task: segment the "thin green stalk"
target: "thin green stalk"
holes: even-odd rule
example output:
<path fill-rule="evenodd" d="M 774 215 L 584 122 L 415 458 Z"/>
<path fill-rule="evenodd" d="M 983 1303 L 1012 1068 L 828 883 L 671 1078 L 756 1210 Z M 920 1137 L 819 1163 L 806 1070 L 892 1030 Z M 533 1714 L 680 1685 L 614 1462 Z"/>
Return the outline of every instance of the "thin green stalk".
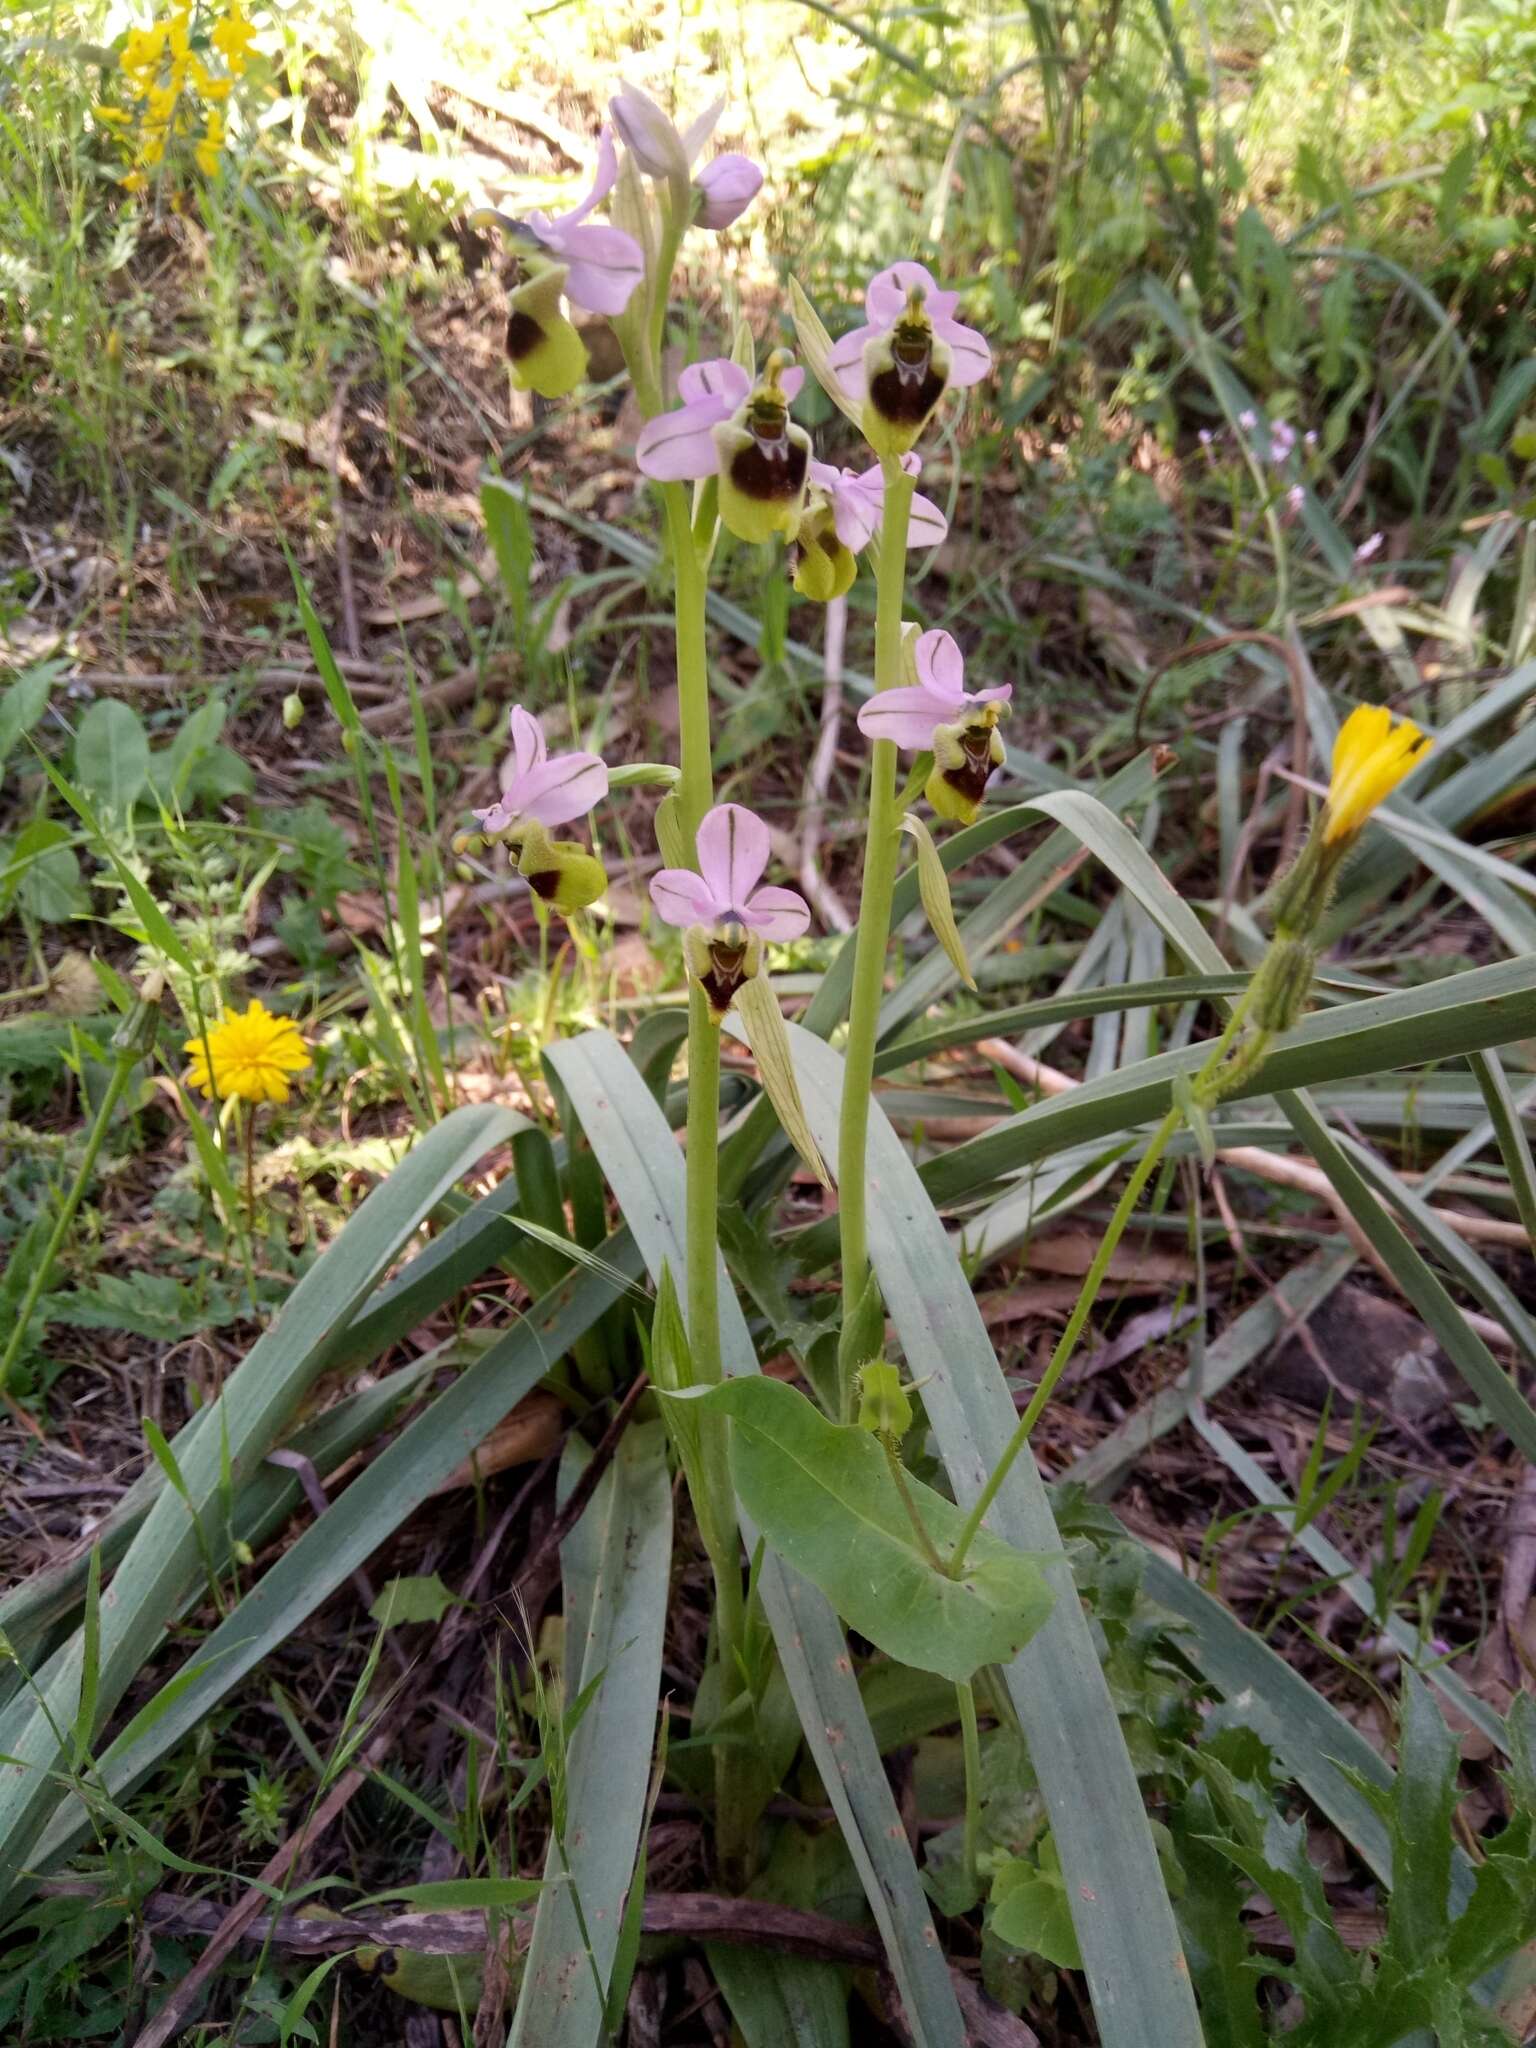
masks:
<path fill-rule="evenodd" d="M 8 1387 L 11 1371 L 19 1354 L 37 1304 L 42 1295 L 82 1197 L 89 1184 L 114 1111 L 142 1049 L 136 1042 L 118 1046 L 110 1076 L 94 1119 L 73 1182 L 57 1214 L 41 1258 L 37 1261 L 14 1319 L 0 1359 L 0 1394 Z"/>
<path fill-rule="evenodd" d="M 686 1326 L 696 1374 L 710 1384 L 721 1379 L 717 1248 L 720 1033 L 703 990 L 690 980 L 686 1173 Z M 702 548 L 694 533 L 688 492 L 681 483 L 662 486 L 673 568 L 680 736 L 679 817 L 686 859 L 695 860 L 698 828 L 713 802 L 710 711 L 705 624 L 705 581 Z M 722 1871 L 730 1883 L 743 1884 L 750 1877 L 757 1810 L 752 1788 L 750 1752 L 734 1740 L 716 1745 L 716 1848 Z M 712 1555 L 716 1594 L 716 1644 L 720 1661 L 722 1710 L 728 1710 L 746 1686 L 746 1615 L 735 1527 L 721 1533 L 723 1555 Z M 728 1430 L 722 1426 L 703 1431 L 702 1454 L 712 1465 L 723 1466 L 728 1456 Z M 719 1491 L 732 1499 L 728 1481 Z"/>
<path fill-rule="evenodd" d="M 978 1727 L 974 1688 L 972 1682 L 959 1682 L 956 1687 L 962 1737 L 964 1768 L 963 1870 L 968 1891 L 974 1891 L 977 1884 L 977 1858 L 979 1827 L 981 1768 Z"/>
<path fill-rule="evenodd" d="M 1167 1112 L 1126 1186 L 1082 1284 L 1078 1300 L 1056 1346 L 1047 1369 L 1002 1454 L 971 1509 L 948 1564 L 949 1576 L 958 1578 L 970 1546 L 1006 1477 L 1028 1442 L 1032 1429 L 1071 1357 L 1136 1204 L 1181 1121 L 1181 1110 L 1176 1105 Z"/>
<path fill-rule="evenodd" d="M 855 950 L 838 1151 L 838 1184 L 844 1325 L 850 1325 L 869 1274 L 865 1172 L 870 1099 L 900 833 L 900 816 L 895 785 L 897 752 L 894 742 L 878 739 L 872 749 L 869 825 Z M 885 496 L 877 566 L 875 690 L 890 689 L 900 683 L 905 562 L 913 481 L 893 458 L 882 460 Z M 844 1420 L 853 1418 L 856 1360 L 848 1359 L 841 1394 Z"/>
<path fill-rule="evenodd" d="M 699 550 L 695 542 L 687 486 L 676 483 L 661 486 L 673 571 L 680 729 L 680 777 L 677 785 L 678 807 L 686 857 L 693 861 L 697 829 L 713 802 L 711 731 L 705 624 L 705 579 Z"/>

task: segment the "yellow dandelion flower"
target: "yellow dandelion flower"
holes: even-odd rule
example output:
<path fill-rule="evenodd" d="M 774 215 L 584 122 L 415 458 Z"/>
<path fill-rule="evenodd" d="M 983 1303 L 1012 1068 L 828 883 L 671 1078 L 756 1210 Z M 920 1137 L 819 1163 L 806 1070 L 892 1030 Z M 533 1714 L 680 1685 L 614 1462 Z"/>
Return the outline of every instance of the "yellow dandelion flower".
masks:
<path fill-rule="evenodd" d="M 242 1014 L 226 1007 L 221 1022 L 209 1030 L 207 1037 L 188 1040 L 183 1048 L 193 1059 L 185 1079 L 210 1099 L 236 1097 L 253 1104 L 267 1101 L 278 1103 L 288 1101 L 290 1077 L 311 1065 L 303 1038 L 292 1020 L 270 1014 L 258 998 Z"/>
<path fill-rule="evenodd" d="M 1350 714 L 1336 739 L 1323 828 L 1324 845 L 1333 846 L 1355 837 L 1371 814 L 1400 784 L 1425 755 L 1433 742 L 1409 719 L 1396 720 L 1385 706 L 1359 705 Z"/>

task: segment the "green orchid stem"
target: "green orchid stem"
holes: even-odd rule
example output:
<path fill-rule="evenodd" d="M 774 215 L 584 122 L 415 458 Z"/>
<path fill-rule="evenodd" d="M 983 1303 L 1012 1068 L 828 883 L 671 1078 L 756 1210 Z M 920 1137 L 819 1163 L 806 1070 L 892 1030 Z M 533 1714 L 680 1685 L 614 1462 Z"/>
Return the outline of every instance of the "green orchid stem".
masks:
<path fill-rule="evenodd" d="M 977 1861 L 980 1809 L 981 1763 L 975 1694 L 973 1682 L 957 1682 L 956 1691 L 963 1745 L 964 1777 L 963 1870 L 968 1892 L 974 1892 L 978 1882 Z"/>
<path fill-rule="evenodd" d="M 901 823 L 896 787 L 897 750 L 893 741 L 879 740 L 873 743 L 869 827 L 857 930 L 839 1136 L 838 1187 L 844 1324 L 852 1322 L 869 1273 L 865 1171 L 870 1100 Z M 884 504 L 877 563 L 875 691 L 896 687 L 901 678 L 903 597 L 908 528 L 914 481 L 893 458 L 883 458 Z M 857 1360 L 849 1359 L 841 1391 L 841 1413 L 846 1422 L 855 1414 Z"/>
<path fill-rule="evenodd" d="M 703 990 L 690 981 L 686 1171 L 686 1325 L 695 1373 L 700 1381 L 713 1384 L 721 1379 L 717 1235 L 720 1033 Z M 695 532 L 687 487 L 668 483 L 662 489 L 673 568 L 681 766 L 676 791 L 685 858 L 694 862 L 698 829 L 714 800 L 706 636 L 704 552 Z M 751 1745 L 728 1739 L 715 1746 L 717 1858 L 727 1883 L 744 1886 L 752 1874 L 759 1803 L 754 1795 Z M 722 1715 L 746 1687 L 746 1613 L 735 1527 L 721 1531 L 713 1562 L 716 1596 L 716 1634 Z M 730 1501 L 728 1425 L 705 1429 L 701 1446 L 719 1497 Z"/>
<path fill-rule="evenodd" d="M 971 1509 L 949 1561 L 948 1572 L 953 1579 L 960 1575 L 970 1546 L 1016 1460 L 1027 1445 L 1034 1426 L 1072 1356 L 1125 1229 L 1141 1195 L 1180 1124 L 1182 1115 L 1177 1105 L 1168 1111 L 1127 1183 L 1085 1278 L 1076 1304 L 1053 1353 L 1050 1363 L 1002 1454 Z"/>
<path fill-rule="evenodd" d="M 54 1265 L 80 1202 L 88 1186 L 118 1102 L 142 1050 L 138 1046 L 119 1047 L 72 1184 L 56 1216 L 48 1241 L 35 1266 L 13 1322 L 0 1359 L 0 1395 L 7 1389 L 12 1369 L 23 1345 L 34 1311 L 53 1272 Z"/>

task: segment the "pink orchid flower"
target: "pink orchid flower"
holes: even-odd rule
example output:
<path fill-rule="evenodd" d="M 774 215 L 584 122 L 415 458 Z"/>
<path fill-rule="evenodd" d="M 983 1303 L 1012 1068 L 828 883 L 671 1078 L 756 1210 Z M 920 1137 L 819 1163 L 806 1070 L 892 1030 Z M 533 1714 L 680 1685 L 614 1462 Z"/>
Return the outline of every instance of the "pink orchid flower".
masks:
<path fill-rule="evenodd" d="M 513 752 L 502 768 L 502 796 L 496 804 L 473 812 L 482 832 L 493 837 L 533 822 L 550 829 L 588 814 L 608 793 L 609 771 L 600 757 L 587 751 L 573 751 L 550 756 L 539 721 L 520 706 L 513 707 L 510 719 Z"/>
<path fill-rule="evenodd" d="M 867 700 L 858 713 L 858 727 L 868 738 L 892 740 L 900 749 L 918 753 L 933 747 L 936 729 L 960 723 L 972 708 L 1011 701 L 1012 685 L 1000 685 L 969 694 L 964 687 L 964 659 L 956 642 L 946 631 L 934 630 L 920 635 L 914 651 L 919 684 L 888 689 Z"/>
<path fill-rule="evenodd" d="M 880 525 L 884 503 L 883 470 L 878 462 L 861 473 L 848 468 L 841 469 L 813 460 L 809 466 L 809 481 L 813 489 L 823 492 L 831 505 L 837 538 L 853 553 L 860 553 L 870 542 Z M 912 498 L 908 529 L 908 548 L 932 546 L 944 541 L 949 529 L 943 512 L 927 497 L 918 493 Z M 909 453 L 901 460 L 904 472 L 916 478 L 922 466 L 917 455 Z"/>
<path fill-rule="evenodd" d="M 688 869 L 662 869 L 649 883 L 655 910 L 674 927 L 738 925 L 765 941 L 784 942 L 801 936 L 809 926 L 810 910 L 800 895 L 790 889 L 758 885 L 771 855 L 769 828 L 750 810 L 730 802 L 710 809 L 697 833 L 698 873 Z"/>
<path fill-rule="evenodd" d="M 636 458 L 640 471 L 657 481 L 697 480 L 716 474 L 720 459 L 712 428 L 731 418 L 746 403 L 753 389 L 752 374 L 726 357 L 687 366 L 677 380 L 683 405 L 646 423 L 637 439 Z M 784 370 L 778 382 L 787 400 L 792 400 L 803 386 L 804 370 L 794 366 Z"/>
<path fill-rule="evenodd" d="M 680 186 L 690 180 L 693 163 L 716 127 L 726 101 L 718 98 L 681 132 L 661 108 L 642 90 L 628 83 L 610 103 L 614 123 L 640 169 L 651 178 L 673 181 Z M 696 223 L 717 232 L 731 225 L 749 205 L 763 184 L 763 171 L 741 154 L 729 151 L 713 159 L 691 181 L 698 200 Z"/>
<path fill-rule="evenodd" d="M 861 399 L 865 393 L 864 349 L 870 339 L 889 332 L 905 312 L 911 291 L 919 288 L 924 294 L 923 307 L 936 339 L 946 344 L 950 354 L 948 384 L 955 388 L 971 386 L 989 375 L 992 359 L 990 347 L 982 334 L 953 317 L 959 294 L 939 289 L 927 268 L 914 261 L 901 261 L 872 277 L 866 292 L 867 325 L 850 330 L 833 344 L 829 362 L 849 396 Z"/>
<path fill-rule="evenodd" d="M 612 131 L 604 128 L 599 139 L 597 165 L 591 190 L 571 212 L 555 217 L 537 210 L 519 221 L 497 212 L 494 217 L 503 225 L 532 237 L 553 260 L 569 267 L 564 287 L 567 298 L 587 311 L 611 316 L 622 312 L 644 275 L 644 254 L 635 239 L 618 227 L 588 224 L 588 217 L 609 194 L 617 178 L 618 158 Z"/>

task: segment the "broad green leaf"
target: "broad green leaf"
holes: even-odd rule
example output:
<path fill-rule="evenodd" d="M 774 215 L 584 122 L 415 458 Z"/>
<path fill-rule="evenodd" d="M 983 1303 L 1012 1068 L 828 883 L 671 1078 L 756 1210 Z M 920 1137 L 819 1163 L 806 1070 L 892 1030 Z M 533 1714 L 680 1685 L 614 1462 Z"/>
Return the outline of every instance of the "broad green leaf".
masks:
<path fill-rule="evenodd" d="M 568 1695 L 592 1693 L 566 1751 L 565 1841 L 551 1837 L 546 1864 L 546 1887 L 539 1904 L 508 2048 L 591 2048 L 599 2038 L 645 1819 L 656 1724 L 672 1539 L 671 1497 L 663 1430 L 655 1423 L 631 1423 L 588 1508 L 562 1546 L 586 1578 L 585 1626 L 566 1646 Z"/>
<path fill-rule="evenodd" d="M 127 814 L 148 788 L 150 777 L 150 755 L 147 735 L 136 713 L 125 703 L 108 697 L 92 704 L 81 719 L 73 752 L 76 783 L 119 818 Z"/>
<path fill-rule="evenodd" d="M 1015 1948 L 1039 1956 L 1058 1968 L 1082 1969 L 1083 1963 L 1064 1883 L 1059 1870 L 1018 1857 L 995 1874 L 987 1925 L 993 1934 Z"/>
<path fill-rule="evenodd" d="M 449 1609 L 460 1602 L 437 1573 L 427 1575 L 395 1577 L 386 1582 L 369 1609 L 370 1618 L 383 1628 L 419 1623 L 438 1623 Z"/>
<path fill-rule="evenodd" d="M 1451 1917 L 1452 1823 L 1457 1800 L 1458 1743 L 1415 1672 L 1403 1668 L 1398 1767 L 1392 1811 L 1396 1881 L 1392 1892 L 1388 1938 L 1395 1955 L 1412 1962 L 1441 1948 L 1447 1937 Z"/>
<path fill-rule="evenodd" d="M 844 1971 L 823 1961 L 715 1943 L 705 1946 L 710 1969 L 723 1994 L 746 2048 L 846 2048 L 849 2039 L 847 1990 Z"/>
<path fill-rule="evenodd" d="M 1052 1596 L 1036 1563 L 984 1531 L 977 1534 L 959 1579 L 948 1577 L 923 1556 L 881 1444 L 865 1429 L 830 1422 L 810 1400 L 783 1382 L 760 1376 L 735 1380 L 688 1396 L 706 1408 L 731 1417 L 731 1469 L 739 1498 L 768 1542 L 826 1594 L 846 1621 L 893 1658 L 961 1682 L 982 1666 L 1011 1659 L 1032 1637 L 1050 1612 Z M 959 1508 L 913 1478 L 908 1493 L 940 1559 L 948 1559 L 966 1519 Z"/>
<path fill-rule="evenodd" d="M 946 872 L 931 833 L 923 820 L 914 813 L 907 813 L 902 820 L 902 827 L 916 842 L 919 895 L 931 930 L 949 959 L 962 985 L 974 990 L 976 985 L 955 920 Z"/>
<path fill-rule="evenodd" d="M 873 1911 L 910 2022 L 927 2048 L 963 2048 L 965 2030 L 917 1870 L 862 1702 L 842 1632 L 824 1596 L 770 1552 L 764 1557 L 758 1587 L 805 1736 Z M 679 1277 L 687 1271 L 680 1224 L 684 1211 L 684 1167 L 667 1122 L 635 1066 L 607 1034 L 593 1032 L 550 1048 L 549 1061 L 561 1074 L 655 1281 L 669 1267 Z M 722 1273 L 721 1340 L 726 1373 L 739 1377 L 758 1371 L 751 1338 L 728 1280 Z M 742 1531 L 750 1548 L 756 1546 L 756 1533 L 749 1525 Z"/>
<path fill-rule="evenodd" d="M 53 684 L 64 671 L 66 664 L 58 660 L 41 663 L 21 671 L 5 684 L 0 696 L 0 767 L 4 763 L 20 739 L 26 735 L 42 716 Z"/>
<path fill-rule="evenodd" d="M 79 861 L 66 828 L 56 820 L 39 817 L 26 826 L 12 845 L 4 863 L 6 874 L 0 876 L 0 912 L 13 898 L 27 915 L 41 923 L 63 923 L 85 912 L 90 905 L 82 884 Z"/>

